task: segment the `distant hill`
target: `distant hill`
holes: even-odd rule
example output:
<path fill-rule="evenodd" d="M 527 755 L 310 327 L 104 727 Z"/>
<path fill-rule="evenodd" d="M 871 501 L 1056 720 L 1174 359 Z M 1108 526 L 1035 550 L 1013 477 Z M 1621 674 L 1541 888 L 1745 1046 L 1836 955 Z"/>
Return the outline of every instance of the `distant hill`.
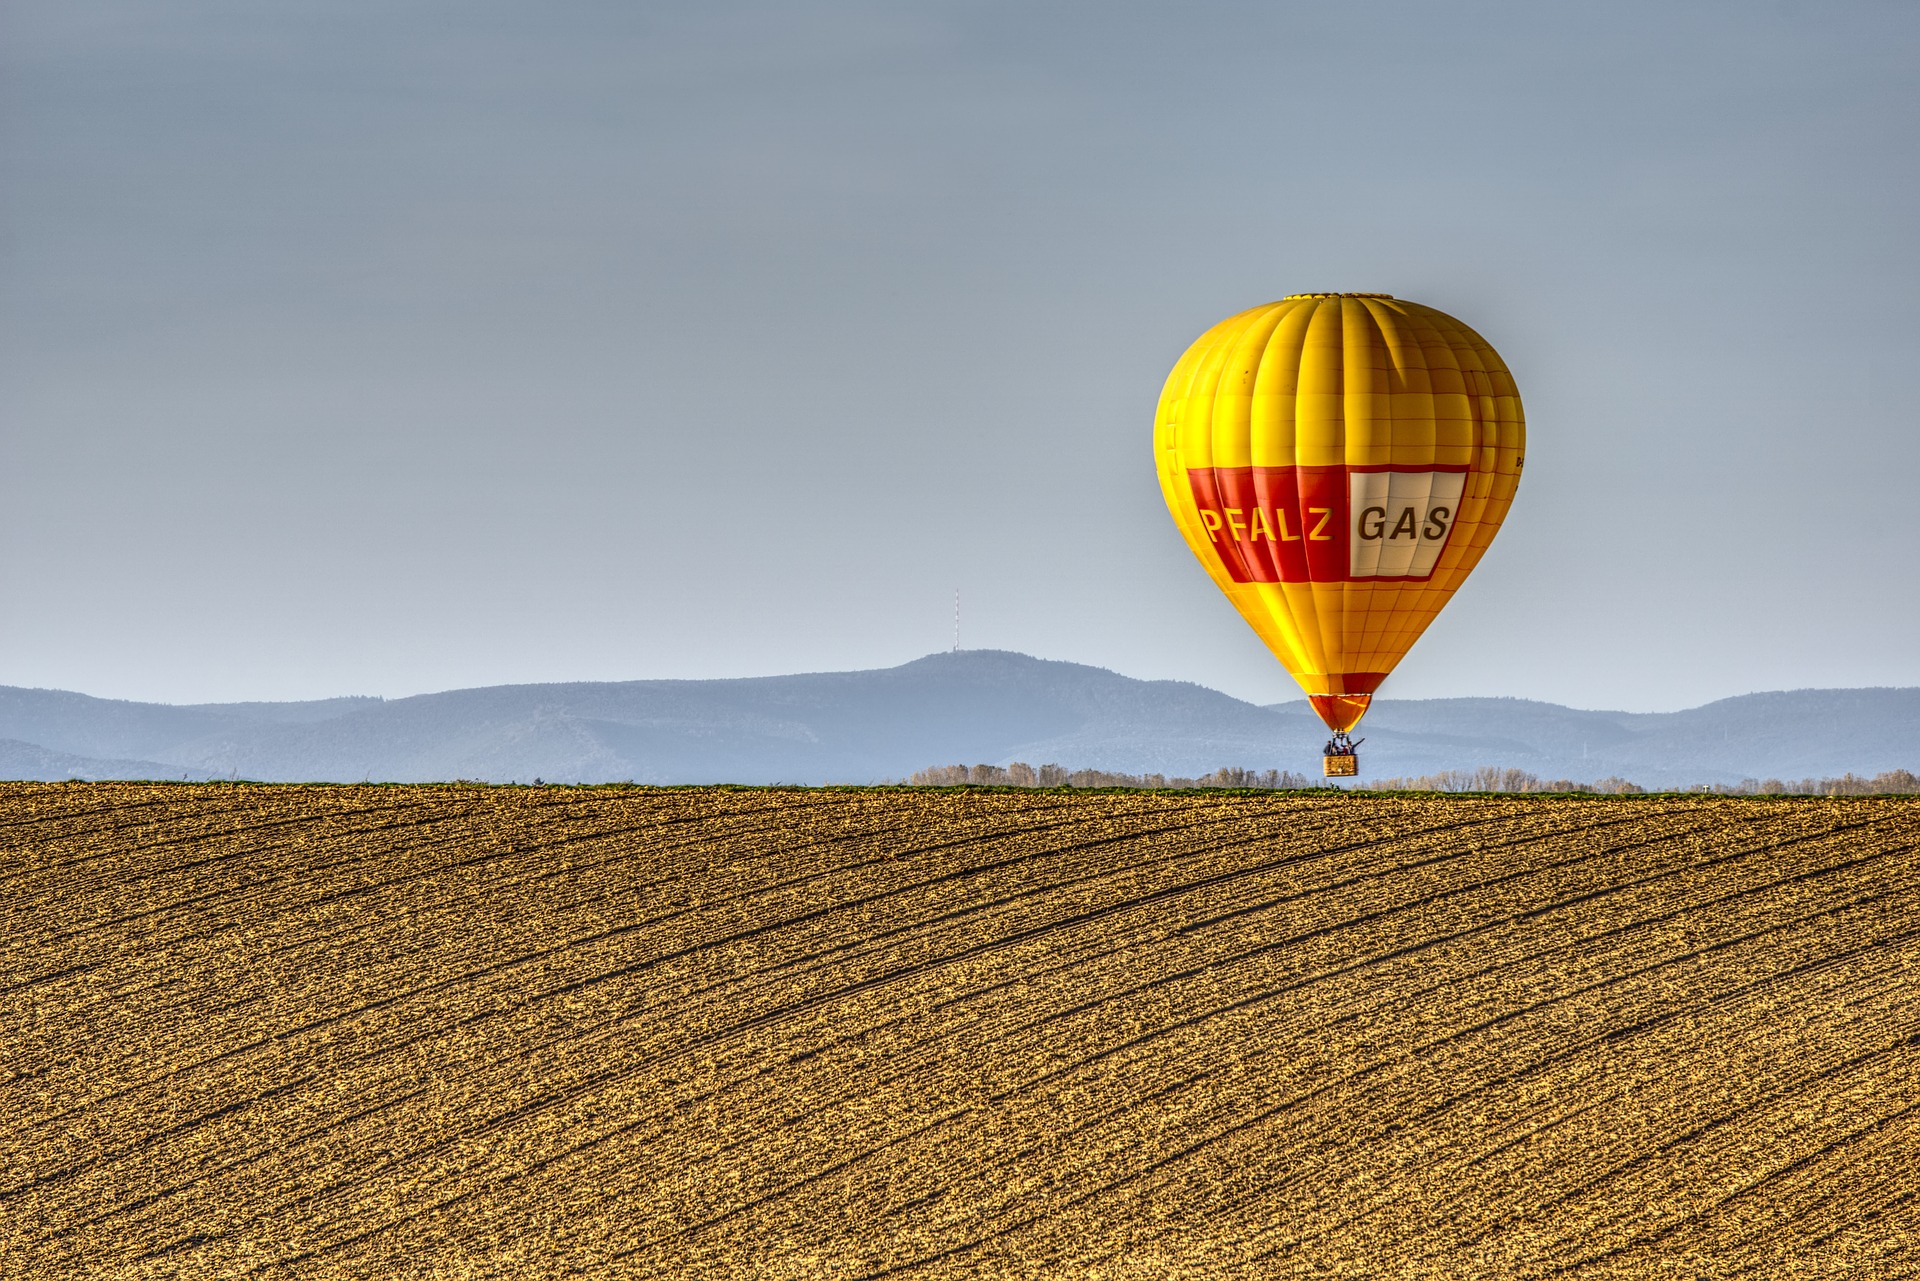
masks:
<path fill-rule="evenodd" d="M 18 740 L 0 739 L 0 779 L 19 780 L 145 780 L 178 778 L 199 781 L 212 777 L 207 771 L 147 760 L 112 759 L 81 756 L 48 749 Z"/>
<path fill-rule="evenodd" d="M 998 651 L 941 653 L 884 670 L 706 681 L 645 681 L 496 686 L 395 699 L 345 698 L 305 702 L 177 706 L 98 699 L 70 692 L 0 687 L 0 775 L 15 778 L 230 777 L 291 781 L 429 780 L 804 783 L 893 781 L 934 764 L 1048 763 L 1132 773 L 1200 774 L 1225 765 L 1313 772 L 1325 733 L 1302 700 L 1261 707 L 1188 682 L 1134 680 L 1103 669 Z M 1748 695 L 1681 712 L 1650 714 L 1586 711 L 1515 699 L 1382 700 L 1365 721 L 1364 776 L 1378 778 L 1499 764 L 1581 782 L 1617 775 L 1653 788 L 1920 767 L 1920 689 L 1799 691 Z"/>
<path fill-rule="evenodd" d="M 1920 757 L 1920 688 L 1805 690 L 1748 694 L 1669 714 L 1585 711 L 1525 700 L 1493 698 L 1381 701 L 1368 715 L 1363 729 L 1383 744 L 1375 768 L 1384 770 L 1390 741 L 1448 753 L 1457 761 L 1517 766 L 1541 775 L 1587 781 L 1611 775 L 1661 787 L 1762 778 L 1800 779 L 1910 769 Z M 1270 710 L 1304 716 L 1311 715 L 1303 703 L 1287 703 Z"/>

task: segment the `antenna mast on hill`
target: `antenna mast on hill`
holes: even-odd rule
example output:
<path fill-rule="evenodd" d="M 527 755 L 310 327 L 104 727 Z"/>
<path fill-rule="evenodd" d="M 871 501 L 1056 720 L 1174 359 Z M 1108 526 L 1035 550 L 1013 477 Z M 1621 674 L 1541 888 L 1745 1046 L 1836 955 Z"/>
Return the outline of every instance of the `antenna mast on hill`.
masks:
<path fill-rule="evenodd" d="M 953 642 L 952 652 L 959 653 L 960 645 L 960 591 L 956 587 L 954 595 L 954 609 Z"/>

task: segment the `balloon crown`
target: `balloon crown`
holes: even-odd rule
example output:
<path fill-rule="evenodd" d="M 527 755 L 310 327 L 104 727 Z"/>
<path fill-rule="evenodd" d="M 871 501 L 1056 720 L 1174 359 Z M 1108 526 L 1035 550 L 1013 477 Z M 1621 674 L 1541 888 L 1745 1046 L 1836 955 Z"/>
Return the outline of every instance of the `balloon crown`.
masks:
<path fill-rule="evenodd" d="M 1384 298 L 1391 299 L 1393 295 L 1386 293 L 1349 293 L 1314 292 L 1310 293 L 1299 293 L 1285 296 L 1282 301 L 1311 298 Z"/>

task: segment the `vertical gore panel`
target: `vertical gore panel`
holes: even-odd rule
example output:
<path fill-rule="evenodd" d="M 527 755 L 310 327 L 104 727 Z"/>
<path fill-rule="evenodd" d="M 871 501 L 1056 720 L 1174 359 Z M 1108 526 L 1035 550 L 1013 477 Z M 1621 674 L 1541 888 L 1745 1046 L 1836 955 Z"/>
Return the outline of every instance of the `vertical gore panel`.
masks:
<path fill-rule="evenodd" d="M 1339 306 L 1317 303 L 1303 339 L 1296 396 L 1296 453 L 1300 466 L 1335 466 L 1345 464 L 1343 349 L 1343 325 Z"/>

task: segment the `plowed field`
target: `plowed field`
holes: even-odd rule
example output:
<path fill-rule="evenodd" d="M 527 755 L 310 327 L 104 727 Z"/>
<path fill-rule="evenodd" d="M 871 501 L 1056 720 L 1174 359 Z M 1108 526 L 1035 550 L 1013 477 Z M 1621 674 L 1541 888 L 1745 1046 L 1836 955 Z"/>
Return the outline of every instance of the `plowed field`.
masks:
<path fill-rule="evenodd" d="M 513 789 L 0 784 L 0 1275 L 151 1277 L 879 1277 L 1894 1277 L 1920 1269 L 1920 802 L 1894 800 L 1354 797 L 1305 794 Z"/>

